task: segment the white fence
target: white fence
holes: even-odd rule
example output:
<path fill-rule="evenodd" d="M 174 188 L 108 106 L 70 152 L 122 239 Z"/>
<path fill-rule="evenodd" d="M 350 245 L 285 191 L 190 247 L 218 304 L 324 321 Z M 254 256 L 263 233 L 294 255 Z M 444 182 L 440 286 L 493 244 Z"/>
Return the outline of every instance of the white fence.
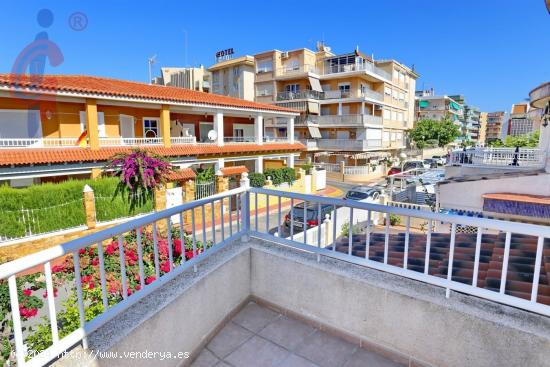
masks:
<path fill-rule="evenodd" d="M 540 149 L 520 148 L 517 152 L 515 148 L 482 148 L 463 151 L 453 151 L 451 154 L 449 164 L 453 165 L 472 166 L 503 167 L 515 168 L 518 167 L 540 168 L 544 167 L 546 158 L 546 152 Z"/>
<path fill-rule="evenodd" d="M 77 147 L 77 138 L 0 138 L 0 148 L 19 148 L 23 147 L 32 148 L 47 148 L 70 147 Z"/>
<path fill-rule="evenodd" d="M 195 185 L 195 200 L 201 199 L 207 197 L 214 195 L 216 192 L 216 186 L 215 181 L 210 181 L 212 182 L 197 182 Z"/>

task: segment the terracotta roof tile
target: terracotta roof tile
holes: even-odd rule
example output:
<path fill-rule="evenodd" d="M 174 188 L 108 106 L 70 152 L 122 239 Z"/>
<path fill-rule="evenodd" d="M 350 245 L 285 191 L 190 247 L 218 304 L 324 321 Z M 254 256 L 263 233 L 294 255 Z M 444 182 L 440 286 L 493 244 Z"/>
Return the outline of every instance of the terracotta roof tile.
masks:
<path fill-rule="evenodd" d="M 170 181 L 179 181 L 191 179 L 196 177 L 196 175 L 194 171 L 190 168 L 182 168 L 184 169 L 180 169 L 172 171 L 166 178 Z"/>
<path fill-rule="evenodd" d="M 228 176 L 232 175 L 241 174 L 245 172 L 247 173 L 250 171 L 246 168 L 247 167 L 242 165 L 240 166 L 225 167 L 220 169 L 223 175 L 224 176 Z"/>
<path fill-rule="evenodd" d="M 490 193 L 488 194 L 484 194 L 481 196 L 485 199 L 501 200 L 506 201 L 511 201 L 529 203 L 550 205 L 550 196 L 532 195 L 526 194 L 504 193 Z"/>
<path fill-rule="evenodd" d="M 279 112 L 300 113 L 297 111 L 273 105 L 260 103 L 219 95 L 170 86 L 153 85 L 130 81 L 92 76 L 76 75 L 42 75 L 0 74 L 0 85 L 11 87 L 15 90 L 19 88 L 30 88 L 54 92 L 65 92 L 95 94 L 99 97 L 120 97 L 146 99 L 178 103 L 188 103 L 209 105 L 225 107 L 235 107 L 245 109 L 252 109 Z"/>
<path fill-rule="evenodd" d="M 132 148 L 122 147 L 105 147 L 98 150 L 91 150 L 88 148 L 42 148 L 4 149 L 0 150 L 0 166 L 39 164 L 50 164 L 106 161 L 114 154 L 127 151 L 131 151 Z M 299 143 L 290 144 L 286 143 L 262 144 L 261 145 L 251 144 L 229 144 L 220 147 L 214 144 L 175 145 L 170 148 L 159 146 L 144 147 L 146 150 L 162 156 L 170 157 L 187 156 L 231 156 L 254 153 L 260 154 L 266 152 L 288 152 L 301 151 L 305 149 L 303 145 Z"/>

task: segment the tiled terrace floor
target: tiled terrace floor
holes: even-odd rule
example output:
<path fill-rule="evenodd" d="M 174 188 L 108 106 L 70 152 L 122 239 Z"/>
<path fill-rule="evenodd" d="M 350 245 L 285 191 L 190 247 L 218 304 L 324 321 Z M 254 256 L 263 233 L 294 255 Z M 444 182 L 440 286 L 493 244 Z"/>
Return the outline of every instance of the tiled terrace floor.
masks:
<path fill-rule="evenodd" d="M 289 367 L 396 367 L 401 365 L 380 355 L 361 348 L 342 339 L 335 337 L 309 325 L 253 303 L 250 303 L 239 313 L 216 335 L 193 363 L 191 367 L 262 367 L 266 366 Z"/>

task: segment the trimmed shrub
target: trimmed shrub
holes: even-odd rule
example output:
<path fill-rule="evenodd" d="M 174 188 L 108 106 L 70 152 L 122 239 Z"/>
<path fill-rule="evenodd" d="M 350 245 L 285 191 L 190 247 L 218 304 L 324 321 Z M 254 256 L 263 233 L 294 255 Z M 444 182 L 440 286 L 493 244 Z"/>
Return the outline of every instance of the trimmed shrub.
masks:
<path fill-rule="evenodd" d="M 254 172 L 249 174 L 248 177 L 250 181 L 250 186 L 253 187 L 263 187 L 265 183 L 266 177 L 263 173 L 258 173 Z"/>
<path fill-rule="evenodd" d="M 95 180 L 71 180 L 59 183 L 47 183 L 20 189 L 16 189 L 6 186 L 0 186 L 0 237 L 15 238 L 26 236 L 30 230 L 33 234 L 43 233 L 85 225 L 85 214 L 83 204 L 83 189 L 86 184 L 93 188 L 96 199 L 96 216 L 98 221 L 105 221 L 128 216 L 130 211 L 130 203 L 120 196 L 112 197 L 120 180 L 114 177 L 108 177 Z M 152 201 L 148 201 L 134 210 L 132 214 L 137 214 L 152 211 L 153 207 Z"/>
<path fill-rule="evenodd" d="M 279 185 L 283 183 L 292 184 L 296 179 L 296 174 L 294 168 L 284 167 L 285 168 L 271 169 L 267 169 L 264 171 L 265 177 L 270 176 L 274 185 Z"/>

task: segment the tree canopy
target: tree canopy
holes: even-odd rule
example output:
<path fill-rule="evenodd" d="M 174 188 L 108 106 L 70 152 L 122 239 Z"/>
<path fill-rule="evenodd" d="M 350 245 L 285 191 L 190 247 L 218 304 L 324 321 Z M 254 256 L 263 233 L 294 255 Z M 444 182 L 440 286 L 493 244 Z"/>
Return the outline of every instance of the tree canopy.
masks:
<path fill-rule="evenodd" d="M 533 148 L 538 146 L 540 132 L 536 131 L 531 134 L 522 135 L 518 136 L 513 136 L 507 135 L 504 142 L 499 139 L 492 142 L 488 144 L 493 147 L 520 147 Z"/>
<path fill-rule="evenodd" d="M 418 148 L 422 149 L 430 145 L 431 142 L 440 147 L 443 147 L 450 143 L 460 136 L 460 128 L 449 119 L 446 118 L 442 120 L 422 119 L 417 122 L 415 127 L 410 131 L 409 135 L 416 144 Z"/>

